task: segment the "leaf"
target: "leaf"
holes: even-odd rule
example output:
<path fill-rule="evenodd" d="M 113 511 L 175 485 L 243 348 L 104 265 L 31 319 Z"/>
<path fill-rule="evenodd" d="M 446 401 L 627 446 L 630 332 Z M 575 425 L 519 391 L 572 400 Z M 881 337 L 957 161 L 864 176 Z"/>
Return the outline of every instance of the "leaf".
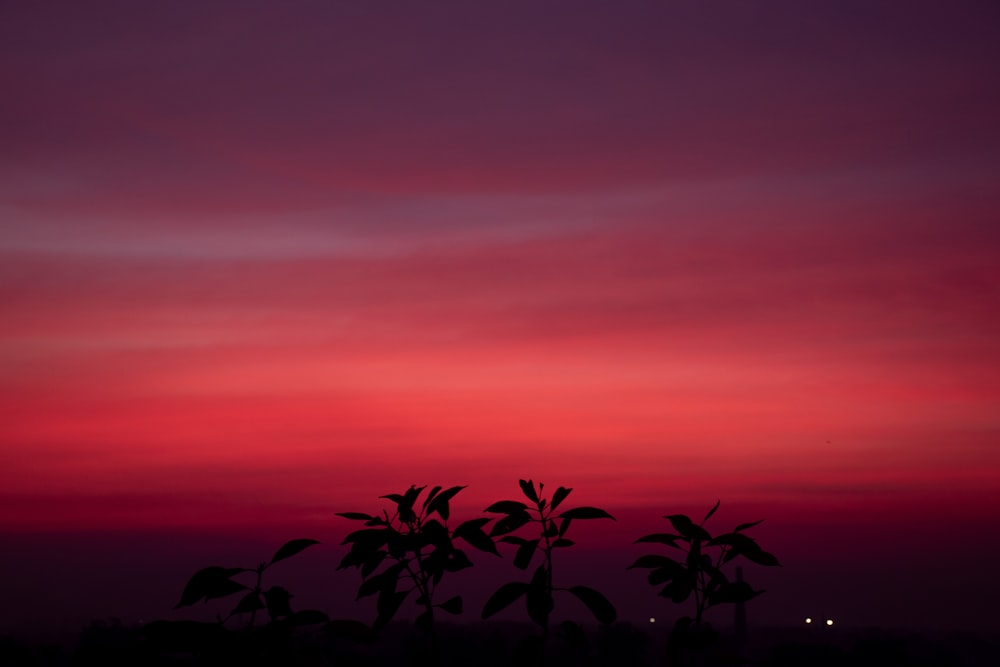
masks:
<path fill-rule="evenodd" d="M 265 608 L 265 606 L 255 591 L 249 591 L 240 601 L 233 610 L 232 614 L 239 614 L 248 613 Z"/>
<path fill-rule="evenodd" d="M 559 538 L 552 543 L 552 547 L 555 548 L 572 547 L 575 543 L 571 540 L 563 538 Z"/>
<path fill-rule="evenodd" d="M 533 502 L 538 503 L 539 499 L 533 483 L 531 480 L 525 480 L 519 480 L 519 484 L 525 496 Z"/>
<path fill-rule="evenodd" d="M 491 617 L 504 609 L 527 593 L 528 588 L 528 584 L 523 582 L 511 582 L 503 585 L 493 593 L 484 605 L 481 616 L 484 620 Z"/>
<path fill-rule="evenodd" d="M 370 644 L 375 642 L 377 638 L 374 632 L 365 624 L 359 621 L 351 619 L 333 619 L 323 628 L 334 637 L 358 643 Z"/>
<path fill-rule="evenodd" d="M 436 512 L 446 521 L 449 519 L 450 513 L 449 502 L 455 495 L 466 487 L 464 486 L 454 486 L 438 494 L 434 499 L 427 507 L 428 514 Z"/>
<path fill-rule="evenodd" d="M 242 568 L 226 568 L 218 566 L 211 566 L 198 571 L 189 579 L 175 608 L 191 605 L 199 601 L 224 597 L 248 588 L 232 580 L 232 576 L 247 571 Z"/>
<path fill-rule="evenodd" d="M 455 596 L 436 606 L 450 614 L 456 615 L 461 613 L 463 609 L 463 601 L 461 596 Z"/>
<path fill-rule="evenodd" d="M 529 585 L 526 596 L 526 605 L 529 617 L 538 625 L 543 628 L 547 627 L 549 616 L 553 607 L 552 595 L 547 583 L 547 571 L 544 565 L 540 565 L 536 570 Z"/>
<path fill-rule="evenodd" d="M 374 629 L 378 631 L 385 627 L 392 618 L 408 595 L 410 590 L 398 592 L 385 587 L 380 594 L 377 600 L 376 606 L 377 610 L 377 617 L 374 624 Z"/>
<path fill-rule="evenodd" d="M 494 554 L 500 556 L 499 552 L 493 540 L 482 530 L 481 525 L 476 525 L 476 522 L 467 522 L 462 524 L 454 531 L 453 536 L 466 542 L 478 550 Z"/>
<path fill-rule="evenodd" d="M 288 619 L 289 623 L 294 626 L 298 626 L 313 625 L 323 623 L 327 623 L 330 619 L 326 613 L 318 610 L 310 609 L 294 612 Z"/>
<path fill-rule="evenodd" d="M 494 503 L 485 509 L 484 512 L 496 513 L 513 514 L 526 511 L 528 507 L 527 505 L 519 501 L 507 500 L 503 500 Z"/>
<path fill-rule="evenodd" d="M 763 519 L 752 522 L 739 524 L 733 531 L 737 533 L 745 530 L 760 524 L 765 520 Z"/>
<path fill-rule="evenodd" d="M 367 514 L 356 512 L 344 512 L 342 513 L 336 513 L 336 516 L 340 516 L 351 520 L 372 521 L 376 518 Z"/>
<path fill-rule="evenodd" d="M 566 533 L 572 521 L 570 518 L 564 518 L 561 522 L 558 533 L 558 537 L 563 537 Z"/>
<path fill-rule="evenodd" d="M 527 541 L 518 548 L 513 561 L 514 566 L 522 570 L 526 570 L 529 565 L 538 545 L 539 539 Z"/>
<path fill-rule="evenodd" d="M 357 593 L 356 600 L 387 590 L 395 590 L 397 585 L 399 576 L 405 568 L 405 563 L 397 563 L 380 573 L 370 577 L 362 582 Z"/>
<path fill-rule="evenodd" d="M 387 552 L 383 550 L 378 550 L 367 560 L 361 565 L 361 575 L 363 579 L 367 578 L 369 576 L 380 566 L 387 556 Z"/>
<path fill-rule="evenodd" d="M 473 564 L 464 551 L 457 549 L 450 550 L 450 552 L 444 566 L 444 569 L 449 572 L 456 572 L 473 566 Z"/>
<path fill-rule="evenodd" d="M 675 543 L 682 539 L 680 535 L 661 533 L 655 533 L 638 538 L 634 543 L 660 543 L 675 547 L 679 546 Z"/>
<path fill-rule="evenodd" d="M 709 595 L 709 600 L 710 604 L 734 603 L 745 602 L 763 593 L 765 591 L 756 591 L 751 588 L 749 584 L 741 581 L 735 582 L 727 582 L 720 585 L 713 594 Z"/>
<path fill-rule="evenodd" d="M 694 581 L 689 577 L 676 577 L 661 590 L 659 596 L 670 598 L 675 603 L 680 604 L 686 601 L 690 596 L 694 589 Z"/>
<path fill-rule="evenodd" d="M 426 511 L 427 506 L 442 489 L 442 486 L 434 486 L 425 499 L 423 503 L 423 507 Z"/>
<path fill-rule="evenodd" d="M 514 544 L 520 546 L 527 542 L 528 540 L 519 536 L 514 535 L 502 536 L 498 541 L 504 543 Z"/>
<path fill-rule="evenodd" d="M 599 592 L 591 588 L 584 586 L 573 586 L 568 589 L 568 591 L 582 601 L 588 608 L 594 616 L 597 621 L 603 624 L 611 624 L 616 620 L 617 614 L 615 608 L 605 596 Z"/>
<path fill-rule="evenodd" d="M 768 552 L 761 550 L 744 554 L 747 559 L 757 564 L 767 566 L 780 566 L 780 563 L 774 555 Z"/>
<path fill-rule="evenodd" d="M 705 515 L 702 524 L 708 521 L 709 517 L 710 519 L 718 509 L 721 503 L 721 500 L 717 500 L 717 501 L 710 511 Z"/>
<path fill-rule="evenodd" d="M 310 539 L 296 539 L 288 542 L 279 548 L 272 558 L 270 564 L 286 559 L 299 553 L 305 549 L 319 543 L 318 541 Z"/>
<path fill-rule="evenodd" d="M 274 586 L 263 593 L 266 601 L 268 612 L 272 619 L 282 616 L 289 616 L 293 613 L 290 606 L 290 600 L 292 596 L 287 589 L 278 586 Z"/>
<path fill-rule="evenodd" d="M 550 510 L 554 511 L 563 500 L 571 493 L 573 489 L 559 486 L 553 495 L 550 507 Z"/>
<path fill-rule="evenodd" d="M 685 515 L 677 515 L 665 516 L 671 523 L 676 531 L 688 540 L 711 540 L 711 535 L 703 528 L 693 523 L 691 519 Z"/>
<path fill-rule="evenodd" d="M 519 513 L 507 515 L 494 523 L 490 531 L 489 536 L 494 537 L 511 532 L 523 526 L 531 521 L 531 517 L 526 510 Z"/>
<path fill-rule="evenodd" d="M 654 586 L 658 586 L 667 582 L 673 579 L 679 575 L 685 572 L 683 567 L 679 565 L 676 567 L 669 566 L 653 569 L 648 573 L 647 578 L 650 585 Z"/>
<path fill-rule="evenodd" d="M 569 519 L 597 519 L 606 518 L 614 520 L 613 516 L 601 509 L 593 507 L 578 507 L 565 511 L 559 515 L 560 518 Z"/>

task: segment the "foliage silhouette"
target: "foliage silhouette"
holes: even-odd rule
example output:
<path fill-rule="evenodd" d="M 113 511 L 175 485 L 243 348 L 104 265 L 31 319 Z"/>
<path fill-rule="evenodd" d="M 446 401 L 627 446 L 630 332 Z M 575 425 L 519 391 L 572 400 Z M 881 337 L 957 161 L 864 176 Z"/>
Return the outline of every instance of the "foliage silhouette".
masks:
<path fill-rule="evenodd" d="M 680 552 L 677 558 L 661 554 L 650 554 L 639 557 L 629 568 L 642 568 L 650 570 L 646 578 L 652 586 L 662 586 L 659 595 L 681 605 L 693 597 L 695 617 L 685 616 L 677 620 L 671 634 L 668 651 L 676 662 L 697 663 L 708 647 L 716 641 L 718 635 L 703 618 L 710 608 L 720 605 L 746 602 L 765 591 L 754 589 L 740 578 L 732 581 L 723 571 L 721 567 L 739 558 L 764 566 L 780 566 L 779 560 L 774 555 L 764 550 L 744 532 L 763 521 L 739 524 L 732 531 L 713 537 L 703 526 L 717 512 L 721 501 L 717 501 L 698 525 L 687 515 L 677 514 L 664 516 L 671 524 L 676 533 L 653 533 L 640 538 L 634 542 L 658 544 Z"/>
<path fill-rule="evenodd" d="M 180 651 L 193 653 L 203 660 L 234 660 L 244 665 L 273 664 L 289 653 L 295 628 L 311 627 L 323 631 L 326 635 L 358 643 L 367 643 L 375 640 L 372 631 L 362 623 L 352 620 L 331 620 L 326 613 L 315 609 L 293 610 L 291 600 L 293 596 L 286 588 L 279 586 L 264 587 L 264 573 L 277 563 L 290 559 L 319 542 L 305 538 L 287 541 L 266 561 L 253 568 L 210 566 L 197 571 L 187 582 L 175 609 L 243 593 L 227 615 L 218 614 L 216 624 L 191 621 L 156 621 L 144 627 L 144 636 L 150 648 L 163 654 Z M 243 633 L 232 633 L 225 628 L 231 618 L 241 615 L 249 617 Z M 257 625 L 258 613 L 266 611 L 269 621 L 264 624 Z M 240 575 L 253 575 L 250 584 L 239 581 Z"/>
<path fill-rule="evenodd" d="M 355 512 L 337 513 L 341 517 L 364 523 L 365 528 L 352 532 L 345 537 L 343 544 L 350 544 L 351 548 L 337 569 L 352 567 L 360 569 L 362 579 L 356 599 L 377 595 L 377 615 L 373 626 L 376 631 L 383 629 L 411 593 L 416 592 L 415 603 L 424 609 L 416 619 L 416 627 L 429 636 L 429 662 L 438 662 L 437 635 L 435 625 L 435 609 L 439 610 L 455 616 L 463 611 L 463 598 L 457 595 L 436 603 L 436 593 L 445 574 L 462 570 L 474 565 L 466 553 L 454 544 L 459 538 L 472 547 L 499 557 L 499 553 L 493 540 L 483 529 L 491 518 L 471 519 L 460 524 L 453 530 L 449 528 L 450 502 L 465 486 L 455 486 L 445 489 L 440 486 L 433 487 L 418 507 L 417 503 L 426 486 L 411 486 L 405 493 L 380 496 L 395 505 L 392 512 L 383 510 L 381 516 Z"/>
<path fill-rule="evenodd" d="M 517 581 L 504 584 L 493 593 L 483 607 L 482 618 L 486 620 L 524 596 L 528 617 L 541 628 L 542 636 L 525 639 L 522 660 L 543 664 L 556 591 L 568 592 L 582 602 L 602 625 L 613 623 L 617 616 L 615 608 L 603 594 L 591 588 L 579 585 L 563 588 L 554 586 L 554 551 L 570 547 L 575 544 L 565 536 L 574 520 L 615 519 L 604 510 L 593 507 L 578 507 L 555 513 L 573 489 L 559 486 L 549 499 L 543 496 L 544 485 L 539 483 L 537 490 L 532 480 L 519 480 L 522 493 L 531 504 L 513 500 L 503 500 L 492 504 L 484 511 L 504 515 L 491 528 L 490 537 L 499 537 L 499 541 L 517 546 L 513 563 L 518 569 L 527 570 L 536 554 L 541 554 L 541 561 L 528 582 Z M 573 646 L 579 648 L 585 645 L 585 636 L 578 624 L 567 621 L 560 624 L 561 635 Z M 528 538 L 510 534 L 529 524 L 536 524 L 538 537 Z"/>

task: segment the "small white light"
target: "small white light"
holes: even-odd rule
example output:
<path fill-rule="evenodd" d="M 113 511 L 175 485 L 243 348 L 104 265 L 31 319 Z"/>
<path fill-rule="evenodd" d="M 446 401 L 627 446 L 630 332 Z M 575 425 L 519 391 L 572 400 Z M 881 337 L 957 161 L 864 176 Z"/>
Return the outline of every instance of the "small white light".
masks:
<path fill-rule="evenodd" d="M 806 625 L 807 624 L 811 624 L 812 623 L 812 619 L 811 617 L 807 617 L 805 620 Z"/>
<path fill-rule="evenodd" d="M 834 623 L 835 622 L 831 619 L 827 619 L 826 621 L 826 625 L 828 626 L 832 626 Z"/>
<path fill-rule="evenodd" d="M 655 623 L 656 621 L 657 620 L 653 617 L 650 617 L 649 620 L 650 623 Z"/>

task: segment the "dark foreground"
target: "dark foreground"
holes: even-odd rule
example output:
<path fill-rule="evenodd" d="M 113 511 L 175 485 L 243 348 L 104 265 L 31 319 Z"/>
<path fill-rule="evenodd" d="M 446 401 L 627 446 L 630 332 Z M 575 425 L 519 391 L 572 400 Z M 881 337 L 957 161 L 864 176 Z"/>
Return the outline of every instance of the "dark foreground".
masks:
<path fill-rule="evenodd" d="M 426 637 L 405 624 L 393 624 L 379 637 L 335 635 L 317 628 L 291 628 L 278 632 L 237 633 L 205 624 L 176 625 L 170 629 L 151 624 L 143 628 L 126 628 L 112 621 L 95 623 L 83 630 L 77 639 L 60 644 L 39 644 L 0 637 L 0 663 L 3 667 L 66 665 L 234 666 L 253 667 L 259 665 L 376 667 L 439 664 L 443 667 L 505 667 L 529 664 L 518 645 L 533 631 L 528 625 L 491 623 L 487 626 L 444 625 L 440 632 L 440 662 L 431 661 Z M 990 667 L 1000 663 L 1000 635 L 988 636 L 971 633 L 923 633 L 915 631 L 798 629 L 759 629 L 743 648 L 725 637 L 705 665 L 748 664 L 769 667 L 889 667 Z M 549 667 L 576 665 L 582 667 L 639 667 L 668 665 L 665 631 L 654 632 L 625 623 L 587 629 L 586 641 L 571 643 L 556 635 L 549 639 L 545 663 Z"/>

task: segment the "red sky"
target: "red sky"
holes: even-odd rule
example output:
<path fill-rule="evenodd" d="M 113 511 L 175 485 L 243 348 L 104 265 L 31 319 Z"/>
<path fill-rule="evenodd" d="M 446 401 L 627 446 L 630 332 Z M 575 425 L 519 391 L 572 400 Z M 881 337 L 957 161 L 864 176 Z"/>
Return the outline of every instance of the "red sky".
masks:
<path fill-rule="evenodd" d="M 600 532 L 600 546 L 629 562 L 629 543 L 669 511 L 699 511 L 721 497 L 730 523 L 764 517 L 791 581 L 828 581 L 831 567 L 870 572 L 864 591 L 876 605 L 899 591 L 928 586 L 926 570 L 955 553 L 996 548 L 1000 509 L 1000 13 L 995 3 L 712 3 L 423 3 L 389 7 L 370 3 L 65 3 L 55 10 L 16 1 L 0 9 L 0 334 L 0 532 L 25 545 L 112 533 L 152 535 L 225 530 L 244 540 L 266 525 L 278 541 L 303 525 L 333 543 L 343 531 L 332 512 L 375 508 L 377 496 L 416 483 L 468 484 L 463 507 L 468 514 L 515 490 L 519 476 L 576 487 L 580 499 L 632 518 Z M 948 604 L 928 593 L 917 613 L 933 626 Z M 130 563 L 161 562 L 135 543 Z M 26 546 L 7 558 L 19 566 L 35 558 Z M 967 583 L 935 583 L 945 597 Z M 871 622 L 889 617 L 866 602 Z M 781 601 L 782 579 L 767 573 Z"/>

